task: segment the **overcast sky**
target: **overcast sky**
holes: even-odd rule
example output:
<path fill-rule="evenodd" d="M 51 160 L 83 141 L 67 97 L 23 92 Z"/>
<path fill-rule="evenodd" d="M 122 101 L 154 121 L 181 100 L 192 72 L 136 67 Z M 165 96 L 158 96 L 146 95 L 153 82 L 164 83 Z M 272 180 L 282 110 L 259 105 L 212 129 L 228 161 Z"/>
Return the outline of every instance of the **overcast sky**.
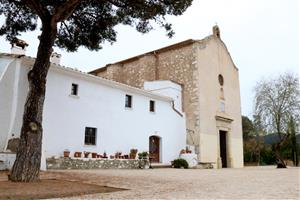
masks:
<path fill-rule="evenodd" d="M 61 64 L 84 71 L 89 71 L 117 61 L 188 39 L 201 39 L 211 34 L 213 25 L 218 24 L 221 31 L 221 38 L 226 44 L 235 64 L 239 69 L 242 106 L 242 114 L 252 116 L 254 87 L 257 81 L 264 77 L 275 76 L 286 71 L 290 71 L 299 74 L 299 4 L 297 0 L 195 0 L 193 4 L 182 16 L 176 17 L 167 17 L 168 21 L 171 22 L 176 33 L 174 37 L 170 39 L 166 36 L 163 29 L 156 28 L 156 30 L 144 35 L 136 32 L 133 27 L 117 26 L 118 35 L 117 40 L 113 45 L 107 44 L 103 44 L 103 49 L 97 52 L 91 52 L 86 49 L 82 48 L 76 53 L 70 53 L 56 48 L 55 51 L 62 54 L 62 59 Z M 20 37 L 29 43 L 26 54 L 35 57 L 38 43 L 37 38 L 39 31 L 24 34 Z M 0 52 L 10 52 L 10 44 L 0 36 Z"/>

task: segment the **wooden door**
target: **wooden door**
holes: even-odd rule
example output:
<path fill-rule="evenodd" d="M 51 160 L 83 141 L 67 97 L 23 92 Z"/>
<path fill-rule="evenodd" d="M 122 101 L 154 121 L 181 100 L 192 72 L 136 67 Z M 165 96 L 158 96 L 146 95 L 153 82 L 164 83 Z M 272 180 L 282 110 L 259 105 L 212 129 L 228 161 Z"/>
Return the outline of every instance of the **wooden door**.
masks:
<path fill-rule="evenodd" d="M 151 162 L 158 163 L 156 162 L 160 162 L 160 138 L 156 136 L 153 136 L 149 137 L 149 156 L 151 160 Z"/>
<path fill-rule="evenodd" d="M 227 153 L 226 138 L 226 132 L 224 131 L 219 131 L 220 151 L 220 155 L 222 162 L 222 168 L 227 168 Z"/>

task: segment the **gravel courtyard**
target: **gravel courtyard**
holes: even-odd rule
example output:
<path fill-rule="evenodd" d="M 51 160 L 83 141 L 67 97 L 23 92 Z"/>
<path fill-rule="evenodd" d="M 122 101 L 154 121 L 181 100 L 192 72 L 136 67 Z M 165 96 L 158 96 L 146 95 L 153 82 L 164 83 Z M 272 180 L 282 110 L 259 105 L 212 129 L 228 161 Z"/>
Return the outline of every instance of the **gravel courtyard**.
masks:
<path fill-rule="evenodd" d="M 277 169 L 273 166 L 271 167 L 248 167 L 241 169 L 160 169 L 138 170 L 67 170 L 60 174 L 61 178 L 80 180 L 85 182 L 114 187 L 129 189 L 129 190 L 117 192 L 88 195 L 78 197 L 72 197 L 67 199 L 300 199 L 300 187 L 299 178 L 300 168 Z"/>

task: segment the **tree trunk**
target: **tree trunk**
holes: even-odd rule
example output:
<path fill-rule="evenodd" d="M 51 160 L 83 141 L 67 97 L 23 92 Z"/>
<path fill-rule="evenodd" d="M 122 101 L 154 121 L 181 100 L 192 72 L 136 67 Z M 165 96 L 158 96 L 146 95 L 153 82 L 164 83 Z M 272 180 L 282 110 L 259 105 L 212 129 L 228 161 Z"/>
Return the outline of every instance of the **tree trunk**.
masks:
<path fill-rule="evenodd" d="M 46 79 L 50 64 L 50 58 L 56 35 L 57 27 L 56 29 L 56 24 L 47 23 L 43 22 L 42 31 L 36 59 L 33 67 L 28 74 L 29 90 L 26 102 L 24 107 L 23 122 L 20 137 L 20 143 L 17 152 L 15 161 L 11 172 L 10 179 L 11 181 L 30 182 L 39 180 L 39 176 L 41 159 L 42 134 L 43 130 L 42 125 L 43 110 L 46 88 Z"/>
<path fill-rule="evenodd" d="M 277 168 L 287 168 L 287 167 L 283 159 L 282 159 L 280 151 L 281 147 L 281 143 L 279 143 L 275 145 L 275 151 L 277 166 Z"/>

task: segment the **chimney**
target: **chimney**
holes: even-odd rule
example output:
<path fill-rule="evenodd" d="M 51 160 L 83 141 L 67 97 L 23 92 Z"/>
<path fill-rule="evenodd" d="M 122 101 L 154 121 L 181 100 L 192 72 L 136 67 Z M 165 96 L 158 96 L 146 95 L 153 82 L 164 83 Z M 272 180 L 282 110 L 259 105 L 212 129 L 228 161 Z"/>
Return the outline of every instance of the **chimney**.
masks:
<path fill-rule="evenodd" d="M 58 65 L 60 64 L 61 56 L 62 55 L 55 52 L 54 51 L 51 55 L 50 60 L 50 62 Z"/>
<path fill-rule="evenodd" d="M 11 53 L 14 54 L 21 55 L 25 55 L 26 49 L 26 48 L 28 45 L 25 41 L 17 38 L 14 38 L 11 43 L 12 47 L 11 48 Z"/>
<path fill-rule="evenodd" d="M 219 38 L 220 38 L 220 30 L 218 26 L 219 25 L 215 25 L 214 27 L 213 25 L 213 35 Z"/>

